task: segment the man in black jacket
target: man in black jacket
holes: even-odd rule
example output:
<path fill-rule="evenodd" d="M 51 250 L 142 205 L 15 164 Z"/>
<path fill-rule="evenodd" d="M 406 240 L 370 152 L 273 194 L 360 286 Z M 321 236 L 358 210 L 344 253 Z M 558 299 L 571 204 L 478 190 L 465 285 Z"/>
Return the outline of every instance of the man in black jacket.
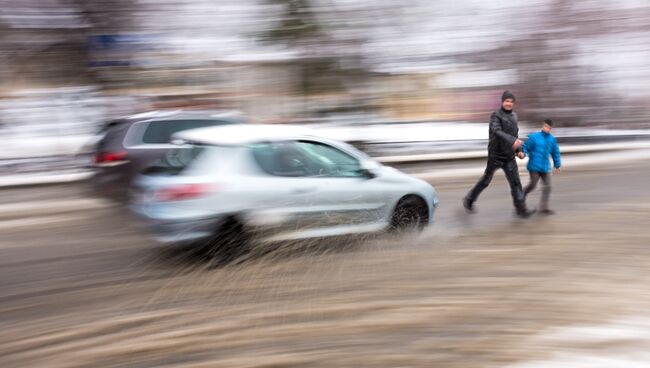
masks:
<path fill-rule="evenodd" d="M 516 97 L 509 91 L 504 91 L 501 100 L 502 104 L 500 109 L 492 113 L 490 120 L 489 131 L 488 160 L 484 174 L 478 182 L 463 200 L 463 205 L 468 212 L 474 212 L 474 203 L 480 194 L 490 183 L 496 170 L 503 169 L 510 187 L 514 205 L 518 216 L 527 219 L 534 211 L 526 210 L 525 198 L 518 171 L 515 155 L 523 157 L 522 148 L 523 143 L 518 137 L 518 127 L 517 116 L 513 109 Z"/>

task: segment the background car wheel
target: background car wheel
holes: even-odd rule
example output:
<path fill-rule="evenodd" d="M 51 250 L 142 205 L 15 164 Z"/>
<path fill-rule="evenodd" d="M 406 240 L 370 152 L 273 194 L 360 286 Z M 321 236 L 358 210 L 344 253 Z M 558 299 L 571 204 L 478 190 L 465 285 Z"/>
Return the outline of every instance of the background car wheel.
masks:
<path fill-rule="evenodd" d="M 422 231 L 428 222 L 428 209 L 426 203 L 421 198 L 414 196 L 409 196 L 401 199 L 398 203 L 392 217 L 390 231 L 398 233 L 402 233 L 414 231 Z"/>

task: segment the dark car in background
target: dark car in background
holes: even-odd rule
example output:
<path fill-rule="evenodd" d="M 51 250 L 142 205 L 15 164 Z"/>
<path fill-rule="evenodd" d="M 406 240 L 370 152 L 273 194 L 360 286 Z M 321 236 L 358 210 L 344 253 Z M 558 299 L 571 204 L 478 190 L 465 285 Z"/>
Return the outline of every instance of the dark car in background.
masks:
<path fill-rule="evenodd" d="M 158 111 L 140 114 L 113 120 L 105 124 L 99 134 L 98 140 L 93 149 L 92 176 L 90 180 L 92 191 L 101 196 L 120 201 L 126 200 L 130 182 L 140 172 L 152 163 L 164 157 L 170 150 L 178 147 L 170 143 L 172 135 L 180 131 L 215 126 L 239 124 L 244 121 L 236 114 L 231 112 L 217 113 L 175 110 L 177 111 Z"/>

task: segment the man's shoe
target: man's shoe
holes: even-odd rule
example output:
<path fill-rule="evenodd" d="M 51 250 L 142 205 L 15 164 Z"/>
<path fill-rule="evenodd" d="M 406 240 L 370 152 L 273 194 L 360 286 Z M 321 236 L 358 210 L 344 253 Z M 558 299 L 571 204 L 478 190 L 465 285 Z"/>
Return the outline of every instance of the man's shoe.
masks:
<path fill-rule="evenodd" d="M 528 218 L 535 213 L 536 213 L 536 209 L 530 210 L 525 209 L 521 211 L 519 211 L 517 212 L 517 216 L 523 219 L 527 219 Z"/>
<path fill-rule="evenodd" d="M 469 200 L 468 198 L 464 198 L 462 202 L 463 206 L 468 213 L 474 213 L 475 211 L 475 209 L 473 205 L 473 201 Z"/>
<path fill-rule="evenodd" d="M 540 211 L 541 214 L 546 215 L 548 216 L 556 214 L 555 213 L 555 211 L 548 209 L 544 209 Z"/>

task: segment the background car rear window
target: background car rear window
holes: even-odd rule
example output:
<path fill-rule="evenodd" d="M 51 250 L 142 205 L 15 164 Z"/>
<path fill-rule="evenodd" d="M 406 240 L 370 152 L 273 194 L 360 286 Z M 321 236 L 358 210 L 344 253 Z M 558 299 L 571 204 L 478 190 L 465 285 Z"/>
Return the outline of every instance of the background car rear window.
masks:
<path fill-rule="evenodd" d="M 160 144 L 169 143 L 173 134 L 181 131 L 212 126 L 235 124 L 229 121 L 209 120 L 169 120 L 167 121 L 154 121 L 150 122 L 143 135 L 142 142 L 150 144 Z"/>

